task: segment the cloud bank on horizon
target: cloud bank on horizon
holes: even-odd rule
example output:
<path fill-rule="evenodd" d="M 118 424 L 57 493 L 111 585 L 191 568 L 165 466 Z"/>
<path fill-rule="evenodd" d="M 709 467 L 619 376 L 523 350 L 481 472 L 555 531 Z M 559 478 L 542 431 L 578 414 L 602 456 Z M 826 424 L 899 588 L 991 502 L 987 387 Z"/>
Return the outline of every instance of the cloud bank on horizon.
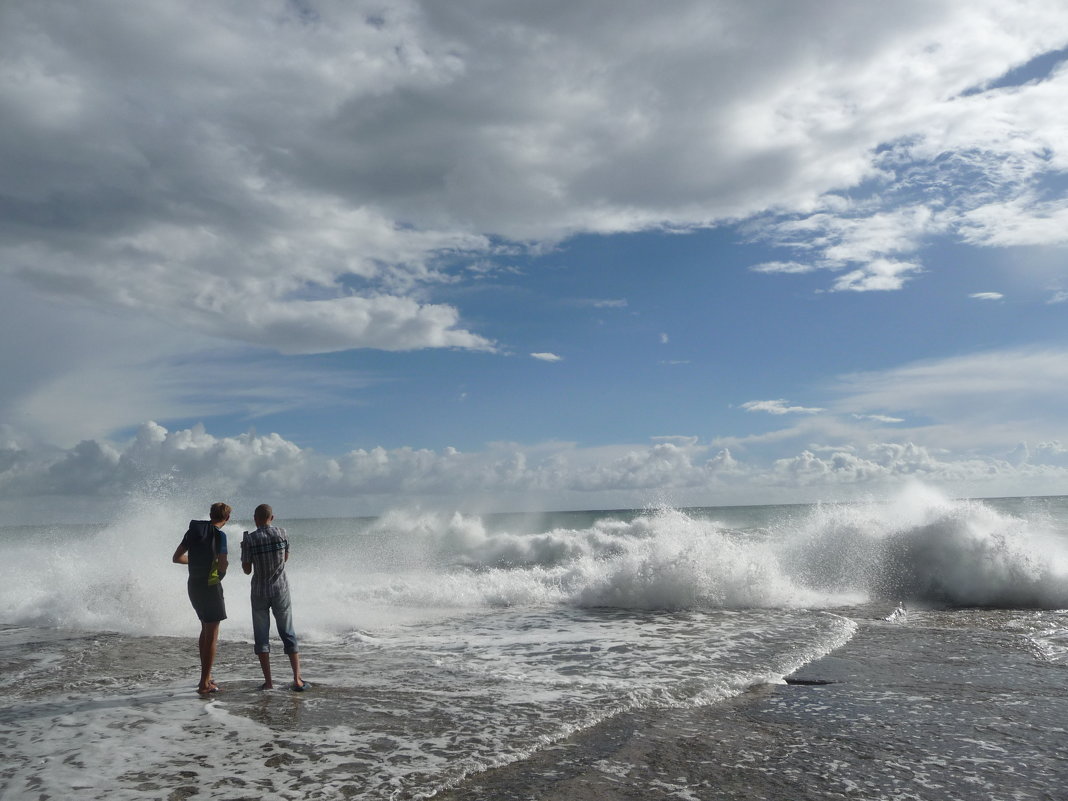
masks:
<path fill-rule="evenodd" d="M 103 516 L 116 513 L 115 499 L 193 503 L 223 497 L 248 508 L 268 496 L 286 508 L 287 516 L 369 515 L 402 505 L 484 511 L 537 511 L 552 508 L 624 508 L 645 497 L 645 504 L 708 505 L 765 501 L 770 493 L 781 502 L 810 502 L 812 490 L 825 494 L 830 487 L 838 499 L 868 499 L 875 493 L 891 493 L 917 481 L 954 489 L 998 486 L 1045 490 L 1061 485 L 1068 474 L 1068 447 L 1059 442 L 1040 443 L 1033 450 L 1024 445 L 1004 459 L 954 458 L 914 444 L 872 443 L 864 447 L 813 446 L 790 458 L 777 459 L 768 467 L 735 459 L 729 448 L 676 436 L 646 445 L 579 449 L 572 443 L 556 443 L 532 449 L 500 442 L 478 453 L 405 448 L 354 450 L 333 458 L 307 450 L 275 434 L 214 438 L 201 426 L 173 432 L 151 422 L 140 427 L 134 438 L 120 447 L 88 440 L 69 450 L 47 452 L 22 448 L 9 431 L 0 433 L 5 468 L 0 474 L 0 507 L 14 524 L 62 518 L 63 511 L 28 518 L 25 497 L 80 499 L 72 508 Z"/>
<path fill-rule="evenodd" d="M 255 497 L 273 497 L 290 506 L 290 515 L 373 514 L 399 505 L 464 506 L 490 511 L 557 508 L 611 508 L 653 503 L 688 505 L 811 501 L 818 498 L 855 499 L 890 493 L 917 480 L 967 495 L 1060 494 L 1068 475 L 1068 443 L 1041 437 L 1058 418 L 1068 367 L 1068 353 L 1005 352 L 911 367 L 885 374 L 860 374 L 842 377 L 834 410 L 792 407 L 783 399 L 745 404 L 746 410 L 799 417 L 803 422 L 764 434 L 699 441 L 697 437 L 662 436 L 649 443 L 585 447 L 570 442 L 549 442 L 534 446 L 499 441 L 478 452 L 407 447 L 356 449 L 334 456 L 303 447 L 275 433 L 214 437 L 202 425 L 171 431 L 153 421 L 140 426 L 133 437 L 119 444 L 88 439 L 67 450 L 35 442 L 8 426 L 0 426 L 0 511 L 22 515 L 25 498 L 49 496 L 108 502 L 116 498 L 234 497 L 251 503 Z M 1026 388 L 1047 406 L 1049 419 L 1008 420 L 1018 385 L 1041 373 L 1047 374 L 1045 386 Z M 893 406 L 898 395 L 931 411 L 936 423 L 909 427 L 904 419 L 848 411 Z M 982 393 L 990 403 L 957 420 L 939 418 L 940 408 L 952 414 L 954 393 Z M 997 458 L 979 453 L 983 445 L 990 449 L 1021 435 L 1028 437 Z M 914 444 L 926 440 L 945 442 L 948 448 Z M 785 449 L 795 455 L 777 457 Z"/>
<path fill-rule="evenodd" d="M 659 348 L 635 383 L 656 385 L 660 373 L 699 369 L 678 311 L 654 319 L 641 285 L 617 291 L 610 268 L 597 291 L 565 295 L 543 261 L 580 237 L 662 236 L 664 240 L 711 230 L 731 230 L 756 256 L 735 271 L 776 288 L 807 280 L 813 296 L 885 297 L 967 270 L 969 255 L 1019 253 L 1019 271 L 1031 270 L 1047 313 L 1063 312 L 1065 247 L 1068 246 L 1068 7 L 1056 0 L 908 0 L 899 3 L 684 1 L 665 7 L 626 0 L 569 4 L 304 1 L 125 4 L 16 0 L 0 7 L 0 314 L 6 379 L 0 389 L 0 494 L 126 492 L 148 475 L 215 475 L 238 490 L 381 497 L 409 494 L 557 492 L 643 500 L 661 490 L 723 499 L 917 476 L 992 490 L 1055 491 L 1067 468 L 1061 391 L 1068 344 L 1055 321 L 1006 343 L 977 336 L 892 357 L 845 355 L 808 383 L 724 375 L 742 392 L 710 417 L 712 431 L 672 431 L 672 396 L 684 391 L 664 386 L 658 433 L 685 437 L 631 446 L 633 438 L 607 430 L 578 444 L 553 427 L 603 393 L 563 391 L 544 423 L 515 433 L 525 445 L 424 449 L 419 441 L 332 451 L 296 444 L 282 413 L 312 418 L 327 404 L 372 405 L 369 390 L 428 370 L 424 356 L 478 355 L 456 393 L 468 406 L 492 392 L 482 382 L 525 388 L 532 395 L 552 380 L 579 385 L 597 341 L 569 338 L 555 316 L 498 313 L 492 301 L 466 312 L 477 292 L 546 297 L 604 327 L 645 324 L 642 336 Z M 999 310 L 1021 294 L 983 280 L 953 291 L 973 307 Z M 768 413 L 771 429 L 726 417 L 729 408 Z M 652 284 L 671 273 L 649 256 L 634 272 Z M 278 420 L 281 434 L 240 434 L 251 420 Z M 771 321 L 785 315 L 754 296 L 753 311 Z M 783 323 L 768 340 L 803 336 Z M 299 440 L 320 442 L 330 435 L 301 430 Z M 622 361 L 624 352 L 600 351 L 600 361 Z"/>

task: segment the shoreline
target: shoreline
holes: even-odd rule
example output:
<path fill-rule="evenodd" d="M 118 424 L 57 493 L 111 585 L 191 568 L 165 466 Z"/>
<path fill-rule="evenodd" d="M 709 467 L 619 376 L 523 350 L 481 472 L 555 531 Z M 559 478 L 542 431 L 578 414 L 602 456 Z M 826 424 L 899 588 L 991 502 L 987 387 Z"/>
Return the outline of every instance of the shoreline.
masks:
<path fill-rule="evenodd" d="M 858 633 L 844 647 L 795 671 L 789 684 L 759 686 L 724 702 L 699 708 L 635 710 L 615 717 L 512 764 L 472 776 L 432 797 L 441 801 L 472 801 L 486 798 L 537 801 L 656 801 L 667 799 L 803 801 L 807 799 L 963 799 L 979 801 L 1050 799 L 1068 782 L 1068 765 L 1062 746 L 1068 710 L 1064 668 L 1037 660 L 1017 633 L 985 629 L 859 621 Z"/>

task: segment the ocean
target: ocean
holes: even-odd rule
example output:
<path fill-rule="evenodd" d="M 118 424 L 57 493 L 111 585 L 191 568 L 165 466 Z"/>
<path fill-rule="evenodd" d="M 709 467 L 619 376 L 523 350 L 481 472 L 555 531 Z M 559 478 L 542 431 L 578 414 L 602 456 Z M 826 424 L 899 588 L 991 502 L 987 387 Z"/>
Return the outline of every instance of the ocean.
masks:
<path fill-rule="evenodd" d="M 197 622 L 185 595 L 185 569 L 169 561 L 189 518 L 206 518 L 206 510 L 163 501 L 130 502 L 105 525 L 0 527 L 0 668 L 6 684 L 0 715 L 0 796 L 4 799 L 571 799 L 1068 799 L 1068 611 L 1068 497 L 952 500 L 917 484 L 890 500 L 866 503 L 674 509 L 668 508 L 511 515 L 399 511 L 364 519 L 288 520 L 275 508 L 293 546 L 288 568 L 307 693 L 288 690 L 288 663 L 273 639 L 276 690 L 264 691 L 252 644 L 247 577 L 233 567 L 224 582 L 228 610 L 214 674 L 222 691 L 198 697 Z M 233 552 L 251 521 L 233 520 L 226 528 Z"/>

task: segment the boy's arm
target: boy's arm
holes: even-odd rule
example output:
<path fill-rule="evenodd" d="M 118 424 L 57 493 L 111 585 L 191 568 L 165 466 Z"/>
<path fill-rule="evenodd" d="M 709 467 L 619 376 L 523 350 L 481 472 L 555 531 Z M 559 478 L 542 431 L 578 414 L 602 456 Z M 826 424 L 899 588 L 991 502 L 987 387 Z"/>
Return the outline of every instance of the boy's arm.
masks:
<path fill-rule="evenodd" d="M 246 531 L 243 536 L 241 544 L 241 563 L 243 572 L 247 575 L 251 575 L 253 571 L 253 565 L 251 561 L 250 549 L 247 542 L 248 532 Z"/>
<path fill-rule="evenodd" d="M 177 548 L 172 557 L 172 562 L 178 564 L 188 564 L 188 560 L 187 547 L 184 541 Z"/>
<path fill-rule="evenodd" d="M 225 533 L 220 527 L 216 527 L 214 536 L 216 538 L 213 544 L 214 554 L 214 558 L 217 564 L 217 568 L 220 579 L 225 577 L 228 566 L 228 557 L 227 538 Z"/>
<path fill-rule="evenodd" d="M 182 540 L 172 556 L 172 562 L 178 564 L 189 564 L 188 554 L 190 539 L 190 532 L 192 529 L 193 521 L 190 521 L 190 528 L 184 535 Z"/>

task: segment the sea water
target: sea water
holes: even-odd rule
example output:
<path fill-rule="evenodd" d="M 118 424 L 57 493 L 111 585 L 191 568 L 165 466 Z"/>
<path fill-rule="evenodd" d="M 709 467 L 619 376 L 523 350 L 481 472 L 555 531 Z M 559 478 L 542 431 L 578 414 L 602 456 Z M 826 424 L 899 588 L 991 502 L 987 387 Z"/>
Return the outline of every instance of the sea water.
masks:
<path fill-rule="evenodd" d="M 861 627 L 871 648 L 920 648 L 926 637 L 947 644 L 941 676 L 969 657 L 946 631 L 984 632 L 988 665 L 1003 652 L 1060 681 L 1068 656 L 1068 499 L 953 500 L 916 486 L 892 501 L 852 504 L 478 515 L 400 510 L 371 519 L 285 520 L 293 551 L 288 568 L 308 693 L 292 693 L 285 681 L 289 664 L 275 641 L 275 691 L 258 691 L 262 679 L 252 649 L 247 577 L 234 567 L 224 581 L 229 617 L 223 624 L 215 675 L 223 691 L 206 699 L 196 696 L 198 625 L 185 595 L 185 570 L 169 560 L 195 510 L 139 501 L 106 524 L 0 528 L 0 667 L 8 685 L 0 713 L 0 796 L 7 798 L 423 798 L 453 792 L 528 764 L 547 782 L 584 736 L 644 721 L 646 730 L 723 709 L 856 646 Z M 700 796 L 686 781 L 648 779 L 639 797 L 711 797 L 707 775 Z M 226 529 L 234 552 L 248 521 L 235 520 Z M 536 797 L 528 791 L 497 783 L 494 796 Z M 861 796 L 907 798 L 889 784 Z"/>

